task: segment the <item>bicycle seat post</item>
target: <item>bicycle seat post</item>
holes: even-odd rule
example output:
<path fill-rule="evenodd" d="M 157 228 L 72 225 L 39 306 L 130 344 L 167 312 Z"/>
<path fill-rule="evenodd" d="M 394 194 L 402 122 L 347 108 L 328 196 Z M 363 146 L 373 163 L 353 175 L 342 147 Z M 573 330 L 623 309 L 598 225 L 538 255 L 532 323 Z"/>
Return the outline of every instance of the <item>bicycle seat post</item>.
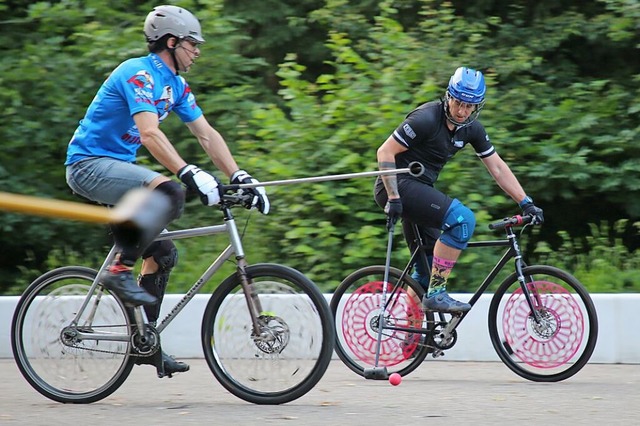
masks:
<path fill-rule="evenodd" d="M 137 325 L 141 336 L 145 336 L 146 332 L 146 324 L 144 318 L 142 314 L 142 307 L 137 305 L 134 309 L 133 307 L 134 317 Z"/>

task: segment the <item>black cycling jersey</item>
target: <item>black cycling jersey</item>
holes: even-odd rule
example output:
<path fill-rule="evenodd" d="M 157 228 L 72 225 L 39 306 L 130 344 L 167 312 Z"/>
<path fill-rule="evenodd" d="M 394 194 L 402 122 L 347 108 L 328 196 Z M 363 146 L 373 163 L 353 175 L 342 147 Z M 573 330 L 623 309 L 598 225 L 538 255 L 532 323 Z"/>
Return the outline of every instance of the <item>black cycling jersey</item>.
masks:
<path fill-rule="evenodd" d="M 482 124 L 477 120 L 465 126 L 460 126 L 452 131 L 447 128 L 443 101 L 432 101 L 424 104 L 410 112 L 393 133 L 394 139 L 409 149 L 397 155 L 395 159 L 397 168 L 407 168 L 410 162 L 417 161 L 423 164 L 425 168 L 425 173 L 417 179 L 429 185 L 433 185 L 437 180 L 440 172 L 446 163 L 450 159 L 467 144 L 471 144 L 479 158 L 486 158 L 496 152 Z M 399 180 L 405 178 L 410 175 L 398 175 Z"/>
<path fill-rule="evenodd" d="M 452 202 L 452 198 L 433 187 L 444 165 L 460 150 L 470 143 L 479 158 L 489 157 L 496 152 L 484 128 L 477 120 L 465 126 L 459 126 L 451 132 L 448 127 L 443 101 L 432 101 L 424 104 L 410 112 L 393 134 L 394 139 L 409 149 L 395 156 L 396 168 L 407 168 L 412 161 L 417 161 L 424 165 L 425 171 L 422 176 L 414 177 L 408 174 L 398 174 L 398 190 L 403 206 L 403 225 L 405 237 L 409 246 L 413 249 L 415 245 L 411 223 L 417 224 L 426 242 L 432 247 L 439 235 L 444 217 Z M 377 204 L 383 209 L 387 201 L 387 195 L 382 179 L 378 176 L 373 194 Z"/>

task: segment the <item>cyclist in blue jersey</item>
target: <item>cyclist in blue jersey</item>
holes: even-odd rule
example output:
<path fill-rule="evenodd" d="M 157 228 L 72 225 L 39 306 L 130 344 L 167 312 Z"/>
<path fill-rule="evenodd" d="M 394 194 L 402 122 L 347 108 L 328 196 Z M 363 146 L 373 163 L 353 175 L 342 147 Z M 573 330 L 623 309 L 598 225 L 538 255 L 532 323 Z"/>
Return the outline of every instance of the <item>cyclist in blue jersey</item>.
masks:
<path fill-rule="evenodd" d="M 522 209 L 525 214 L 534 214 L 536 223 L 542 223 L 544 219 L 542 210 L 534 204 L 508 166 L 496 151 L 482 125 L 477 119 L 484 105 L 486 88 L 483 74 L 479 71 L 460 66 L 451 77 L 443 100 L 426 103 L 413 110 L 380 147 L 377 151 L 377 158 L 380 170 L 405 168 L 413 161 L 421 162 L 425 169 L 424 174 L 416 178 L 410 175 L 388 175 L 377 178 L 374 191 L 377 204 L 384 208 L 389 220 L 394 223 L 402 217 L 405 238 L 412 249 L 416 246 L 411 224 L 418 224 L 422 238 L 432 245 L 430 272 L 427 265 L 417 262 L 413 275 L 427 290 L 421 303 L 426 310 L 451 313 L 464 313 L 470 309 L 470 305 L 451 298 L 446 291 L 447 280 L 461 252 L 467 245 L 474 232 L 475 220 L 473 212 L 460 201 L 437 190 L 434 186 L 443 167 L 464 146 L 470 144 L 495 181 Z"/>
<path fill-rule="evenodd" d="M 149 232 L 141 232 L 122 225 L 112 225 L 114 241 L 120 250 L 116 260 L 100 278 L 102 284 L 117 295 L 129 306 L 143 305 L 148 320 L 152 325 L 156 322 L 171 270 L 177 263 L 177 249 L 171 241 L 152 242 L 167 224 L 182 215 L 186 192 L 181 184 L 158 172 L 136 164 L 137 151 L 143 145 L 155 160 L 180 179 L 188 189 L 198 194 L 203 204 L 213 206 L 220 202 L 219 181 L 216 177 L 185 161 L 158 126 L 171 111 L 175 112 L 196 138 L 215 166 L 235 183 L 259 183 L 252 176 L 238 167 L 223 137 L 207 121 L 182 73 L 187 73 L 200 53 L 199 46 L 204 42 L 199 21 L 188 11 L 180 7 L 164 5 L 155 8 L 145 17 L 144 32 L 150 53 L 146 56 L 126 60 L 117 67 L 100 87 L 69 143 L 65 165 L 67 183 L 74 192 L 90 200 L 107 205 L 115 205 L 125 193 L 134 188 L 146 187 L 162 194 L 171 201 L 165 213 L 166 223 Z M 189 370 L 189 365 L 178 361 L 159 350 L 157 355 L 140 362 L 156 365 L 160 377 Z M 254 207 L 264 214 L 269 212 L 270 204 L 263 186 L 248 190 L 254 195 L 248 208 Z M 132 269 L 139 257 L 143 259 L 140 276 L 134 280 Z"/>

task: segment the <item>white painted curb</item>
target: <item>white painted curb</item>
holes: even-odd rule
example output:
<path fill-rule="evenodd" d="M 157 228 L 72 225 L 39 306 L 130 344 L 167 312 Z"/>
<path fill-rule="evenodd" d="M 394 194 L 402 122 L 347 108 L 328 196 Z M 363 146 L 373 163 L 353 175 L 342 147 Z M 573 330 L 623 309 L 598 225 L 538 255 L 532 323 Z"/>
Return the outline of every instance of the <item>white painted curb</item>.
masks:
<path fill-rule="evenodd" d="M 590 362 L 597 363 L 617 363 L 640 364 L 640 294 L 591 294 L 598 312 L 599 328 L 598 342 Z M 499 361 L 489 339 L 487 324 L 487 311 L 492 294 L 485 294 L 480 299 L 458 329 L 458 340 L 455 346 L 444 354 L 443 360 L 460 361 Z M 202 358 L 200 335 L 202 316 L 210 295 L 197 295 L 162 333 L 163 350 L 179 358 Z M 12 358 L 10 339 L 10 329 L 14 310 L 19 298 L 18 296 L 0 297 L 0 358 Z M 163 306 L 163 314 L 169 311 L 183 295 L 165 295 Z M 470 295 L 458 294 L 452 296 L 467 301 Z M 326 294 L 328 301 L 332 294 Z"/>

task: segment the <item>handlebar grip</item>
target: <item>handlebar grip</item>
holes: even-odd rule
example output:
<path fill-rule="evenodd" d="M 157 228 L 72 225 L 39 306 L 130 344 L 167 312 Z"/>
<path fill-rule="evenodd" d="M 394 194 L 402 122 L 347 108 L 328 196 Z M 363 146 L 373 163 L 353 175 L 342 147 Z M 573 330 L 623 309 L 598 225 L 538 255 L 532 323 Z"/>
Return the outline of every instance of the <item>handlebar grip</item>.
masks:
<path fill-rule="evenodd" d="M 527 224 L 531 222 L 534 216 L 528 215 L 524 216 L 516 215 L 511 217 L 503 219 L 502 221 L 492 223 L 488 225 L 489 229 L 493 230 L 502 229 L 506 227 L 511 227 L 513 226 Z"/>

